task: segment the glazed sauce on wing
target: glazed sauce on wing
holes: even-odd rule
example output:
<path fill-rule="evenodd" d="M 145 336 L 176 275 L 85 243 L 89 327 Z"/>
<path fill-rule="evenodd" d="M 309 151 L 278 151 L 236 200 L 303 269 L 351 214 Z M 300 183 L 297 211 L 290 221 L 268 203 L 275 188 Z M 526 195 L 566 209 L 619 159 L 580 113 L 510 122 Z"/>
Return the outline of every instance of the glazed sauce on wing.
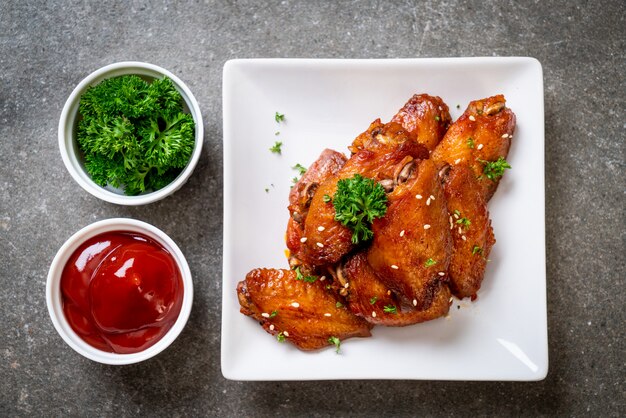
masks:
<path fill-rule="evenodd" d="M 163 337 L 175 322 L 181 310 L 183 295 L 182 276 L 171 254 L 157 242 L 141 234 L 130 232 L 108 232 L 96 236 L 86 241 L 72 254 L 64 268 L 61 280 L 62 302 L 65 316 L 73 330 L 90 345 L 104 351 L 123 354 L 139 352 L 153 345 Z"/>

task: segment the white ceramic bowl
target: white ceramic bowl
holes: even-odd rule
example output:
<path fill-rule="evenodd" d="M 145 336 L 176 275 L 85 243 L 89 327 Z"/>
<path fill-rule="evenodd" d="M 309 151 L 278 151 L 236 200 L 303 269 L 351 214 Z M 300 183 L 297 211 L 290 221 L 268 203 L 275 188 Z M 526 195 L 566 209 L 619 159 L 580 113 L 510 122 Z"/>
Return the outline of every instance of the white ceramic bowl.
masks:
<path fill-rule="evenodd" d="M 64 164 L 76 182 L 89 193 L 103 200 L 120 205 L 142 205 L 159 200 L 175 192 L 186 182 L 193 171 L 199 159 L 203 143 L 203 122 L 197 101 L 187 86 L 177 77 L 168 71 L 155 65 L 141 62 L 119 62 L 101 68 L 92 73 L 79 83 L 70 95 L 63 108 L 60 119 L 58 131 L 59 146 Z M 190 160 L 187 165 L 175 180 L 167 186 L 156 191 L 133 196 L 126 196 L 122 190 L 108 186 L 103 188 L 92 181 L 84 166 L 84 161 L 75 138 L 80 97 L 88 88 L 97 84 L 105 79 L 128 74 L 132 74 L 150 78 L 161 78 L 165 76 L 169 77 L 182 96 L 186 108 L 193 117 L 195 124 L 195 145 Z"/>
<path fill-rule="evenodd" d="M 114 218 L 96 222 L 85 227 L 77 232 L 68 239 L 59 250 L 53 260 L 47 277 L 46 298 L 49 313 L 55 328 L 66 343 L 77 352 L 85 357 L 104 364 L 121 365 L 136 363 L 151 358 L 165 349 L 175 340 L 185 326 L 190 314 L 193 298 L 193 285 L 190 269 L 184 256 L 179 248 L 170 237 L 156 227 L 141 221 L 125 218 Z M 181 273 L 183 284 L 183 298 L 181 310 L 177 319 L 171 329 L 155 344 L 140 352 L 129 354 L 119 354 L 102 351 L 86 343 L 71 327 L 64 315 L 60 283 L 63 270 L 68 260 L 75 250 L 87 240 L 97 235 L 113 231 L 126 231 L 144 234 L 162 245 L 173 257 Z"/>

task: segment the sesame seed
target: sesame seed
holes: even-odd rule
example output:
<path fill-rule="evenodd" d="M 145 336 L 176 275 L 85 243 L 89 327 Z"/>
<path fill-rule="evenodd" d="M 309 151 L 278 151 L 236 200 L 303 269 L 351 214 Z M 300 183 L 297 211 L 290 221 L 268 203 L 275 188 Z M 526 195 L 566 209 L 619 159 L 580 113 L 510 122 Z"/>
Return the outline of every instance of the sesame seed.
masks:
<path fill-rule="evenodd" d="M 455 219 L 459 219 L 459 215 L 455 213 L 454 216 Z"/>
<path fill-rule="evenodd" d="M 452 230 L 454 226 L 452 225 L 454 224 L 450 224 L 450 229 Z"/>
<path fill-rule="evenodd" d="M 455 164 L 457 164 L 462 160 L 459 158 L 455 160 L 454 163 Z"/>
<path fill-rule="evenodd" d="M 418 194 L 414 197 L 416 197 L 416 199 L 422 199 L 422 195 Z"/>
<path fill-rule="evenodd" d="M 426 205 L 429 206 L 431 201 L 431 200 L 429 197 L 426 202 Z"/>
<path fill-rule="evenodd" d="M 285 337 L 288 337 L 289 335 L 288 331 L 284 331 L 283 334 Z"/>
<path fill-rule="evenodd" d="M 441 276 L 445 276 L 445 272 L 438 272 L 438 275 Z"/>
<path fill-rule="evenodd" d="M 291 307 L 292 306 L 295 308 L 299 308 L 300 304 L 298 302 L 295 302 L 291 303 Z"/>
<path fill-rule="evenodd" d="M 466 237 L 467 236 L 463 235 L 462 236 L 463 241 L 466 241 Z"/>
<path fill-rule="evenodd" d="M 325 276 L 321 276 L 320 279 L 320 281 L 323 281 L 327 278 Z"/>
<path fill-rule="evenodd" d="M 474 116 L 472 115 L 470 115 L 469 118 L 470 121 L 475 121 L 476 120 Z"/>
<path fill-rule="evenodd" d="M 302 237 L 300 240 L 301 243 L 303 243 L 307 241 L 307 237 Z"/>
<path fill-rule="evenodd" d="M 453 223 L 453 219 L 451 215 L 449 218 L 449 222 L 452 224 Z"/>
<path fill-rule="evenodd" d="M 398 266 L 396 265 L 391 265 L 390 267 L 393 269 L 397 270 L 398 268 Z"/>
<path fill-rule="evenodd" d="M 317 230 L 320 231 L 320 232 L 325 230 L 325 227 L 321 226 L 318 226 Z"/>
<path fill-rule="evenodd" d="M 416 306 L 417 306 L 417 301 L 415 298 L 413 301 L 413 305 Z"/>
<path fill-rule="evenodd" d="M 372 313 L 372 317 L 376 317 L 376 313 L 374 310 Z"/>
<path fill-rule="evenodd" d="M 329 313 L 325 313 L 324 316 L 327 317 L 331 317 L 331 314 Z"/>
<path fill-rule="evenodd" d="M 389 289 L 387 292 L 388 297 L 389 296 L 391 295 L 391 291 Z"/>
<path fill-rule="evenodd" d="M 265 318 L 269 318 L 270 316 L 269 314 L 264 312 L 264 313 L 261 314 L 261 316 Z"/>
<path fill-rule="evenodd" d="M 425 224 L 423 228 L 426 229 L 430 229 L 431 226 L 429 224 Z"/>
<path fill-rule="evenodd" d="M 513 139 L 513 135 L 511 135 L 510 134 L 509 139 Z"/>
<path fill-rule="evenodd" d="M 345 289 L 349 288 L 349 282 L 346 282 L 344 286 L 344 288 L 347 288 Z"/>
<path fill-rule="evenodd" d="M 435 199 L 436 198 L 432 195 L 430 195 L 430 199 L 434 201 Z"/>
<path fill-rule="evenodd" d="M 502 135 L 502 138 L 507 138 L 510 136 L 508 135 L 510 134 L 506 133 Z"/>
<path fill-rule="evenodd" d="M 399 235 L 401 236 L 399 237 L 403 237 L 405 233 L 405 230 L 402 230 Z"/>
<path fill-rule="evenodd" d="M 483 148 L 483 144 L 479 144 L 477 147 L 478 150 L 481 150 Z"/>
<path fill-rule="evenodd" d="M 460 226 L 458 229 L 458 233 L 461 234 L 462 234 L 462 229 Z"/>
<path fill-rule="evenodd" d="M 442 108 L 441 105 L 440 107 L 439 105 L 438 108 L 441 112 Z"/>
<path fill-rule="evenodd" d="M 319 248 L 323 248 L 324 246 L 322 243 L 318 242 L 316 244 Z"/>
<path fill-rule="evenodd" d="M 269 328 L 270 330 L 274 330 L 275 328 L 275 327 L 272 323 Z"/>

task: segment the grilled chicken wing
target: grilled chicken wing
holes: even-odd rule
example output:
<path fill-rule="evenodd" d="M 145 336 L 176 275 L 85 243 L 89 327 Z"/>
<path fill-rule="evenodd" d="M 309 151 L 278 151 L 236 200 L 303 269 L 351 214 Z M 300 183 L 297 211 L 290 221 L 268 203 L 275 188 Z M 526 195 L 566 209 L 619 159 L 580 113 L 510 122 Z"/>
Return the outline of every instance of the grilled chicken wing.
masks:
<path fill-rule="evenodd" d="M 431 156 L 439 168 L 447 164 L 452 165 L 462 163 L 467 164 L 473 171 L 475 176 L 479 178 L 482 193 L 486 201 L 490 199 L 497 187 L 499 179 L 492 180 L 483 175 L 484 168 L 486 163 L 496 161 L 500 157 L 506 158 L 515 126 L 515 115 L 511 110 L 505 107 L 505 98 L 501 94 L 484 99 L 471 102 L 461 117 L 451 125 L 443 139 L 437 146 Z"/>
<path fill-rule="evenodd" d="M 372 225 L 374 236 L 368 251 L 368 261 L 379 278 L 392 289 L 397 289 L 411 301 L 418 310 L 428 309 L 433 301 L 440 282 L 445 278 L 451 254 L 452 244 L 448 220 L 448 213 L 444 195 L 435 166 L 430 160 L 419 161 L 416 173 L 405 183 L 398 186 L 388 197 L 388 208 L 385 216 L 374 221 Z"/>
<path fill-rule="evenodd" d="M 390 326 L 405 326 L 434 319 L 446 315 L 449 310 L 451 293 L 446 283 L 440 283 L 434 291 L 435 296 L 429 308 L 425 310 L 419 310 L 408 300 L 396 291 L 389 288 L 380 280 L 369 264 L 365 251 L 361 251 L 350 256 L 343 267 L 343 273 L 349 285 L 347 289 L 347 298 L 349 309 L 355 314 L 364 318 L 372 324 Z"/>
<path fill-rule="evenodd" d="M 403 128 L 416 136 L 418 142 L 423 144 L 431 153 L 443 137 L 447 130 L 451 121 L 448 107 L 439 96 L 432 96 L 425 94 L 416 94 L 404 105 L 392 119 L 392 122 L 396 122 L 401 124 Z"/>
<path fill-rule="evenodd" d="M 290 251 L 289 263 L 292 268 L 301 264 L 302 238 L 304 234 L 304 225 L 313 196 L 320 185 L 330 177 L 337 173 L 347 160 L 344 155 L 334 150 L 325 149 L 318 158 L 308 169 L 290 191 L 288 209 L 290 213 L 287 230 L 286 237 L 287 246 Z"/>
<path fill-rule="evenodd" d="M 255 269 L 248 273 L 245 280 L 238 283 L 237 291 L 242 313 L 258 320 L 266 331 L 273 335 L 281 334 L 284 338 L 302 350 L 314 350 L 330 345 L 329 338 L 334 337 L 341 340 L 352 337 L 369 337 L 371 326 L 364 320 L 356 316 L 344 307 L 337 307 L 338 298 L 333 292 L 327 291 L 319 281 L 312 283 L 296 279 L 296 272 L 292 270 L 270 269 Z"/>
<path fill-rule="evenodd" d="M 481 188 L 473 172 L 467 165 L 460 164 L 451 167 L 445 176 L 444 188 L 449 214 L 450 229 L 452 233 L 453 245 L 452 255 L 448 272 L 450 281 L 450 286 L 455 296 L 461 298 L 473 296 L 479 289 L 483 279 L 488 257 L 495 240 L 485 200 L 481 192 Z"/>

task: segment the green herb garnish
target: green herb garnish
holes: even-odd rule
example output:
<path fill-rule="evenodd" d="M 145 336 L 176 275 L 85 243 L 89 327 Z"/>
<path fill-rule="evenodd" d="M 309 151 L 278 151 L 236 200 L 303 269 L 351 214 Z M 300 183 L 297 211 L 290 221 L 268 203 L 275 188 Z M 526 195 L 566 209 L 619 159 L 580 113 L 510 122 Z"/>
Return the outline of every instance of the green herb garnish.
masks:
<path fill-rule="evenodd" d="M 278 333 L 276 337 L 278 342 L 281 343 L 283 343 L 284 342 L 286 338 L 282 331 L 279 333 Z"/>
<path fill-rule="evenodd" d="M 371 305 L 375 304 L 378 299 L 378 298 L 379 297 L 375 296 L 369 299 L 371 300 L 369 301 Z"/>
<path fill-rule="evenodd" d="M 300 270 L 300 268 L 299 266 L 294 269 L 294 270 L 296 273 L 296 280 L 303 280 L 304 278 Z"/>
<path fill-rule="evenodd" d="M 342 308 L 343 306 L 344 305 L 340 302 L 336 302 L 336 308 Z"/>
<path fill-rule="evenodd" d="M 392 305 L 388 305 L 384 306 L 384 312 L 386 313 L 397 314 L 397 310 L 396 306 Z"/>
<path fill-rule="evenodd" d="M 387 197 L 383 187 L 372 179 L 366 178 L 356 173 L 354 177 L 347 179 L 341 179 L 337 184 L 337 191 L 333 198 L 333 203 L 335 210 L 335 220 L 339 221 L 342 225 L 349 227 L 353 232 L 352 239 L 352 243 L 357 244 L 360 242 L 367 241 L 373 237 L 373 233 L 369 227 L 375 218 L 379 218 L 385 215 L 387 208 Z"/>
<path fill-rule="evenodd" d="M 426 260 L 424 264 L 425 267 L 430 267 L 436 264 L 438 262 L 431 258 L 430 258 Z"/>
<path fill-rule="evenodd" d="M 339 354 L 341 342 L 339 338 L 332 336 L 328 339 L 328 341 L 331 345 L 335 345 L 336 349 L 336 353 Z"/>
<path fill-rule="evenodd" d="M 497 161 L 490 162 L 483 160 L 477 160 L 484 164 L 483 172 L 484 176 L 493 181 L 494 181 L 503 175 L 505 169 L 511 169 L 511 167 L 503 157 L 499 157 Z"/>
<path fill-rule="evenodd" d="M 278 124 L 279 123 L 283 121 L 284 121 L 285 115 L 283 114 L 278 113 L 280 112 L 275 112 L 275 120 Z"/>
<path fill-rule="evenodd" d="M 270 317 L 270 318 L 274 318 L 273 317 L 277 316 L 278 312 L 279 311 L 275 310 L 271 312 Z"/>
<path fill-rule="evenodd" d="M 280 154 L 281 154 L 281 148 L 283 144 L 279 141 L 276 141 L 273 146 L 268 149 L 273 153 Z"/>
<path fill-rule="evenodd" d="M 323 202 L 327 203 L 331 201 L 332 200 L 331 197 L 327 194 L 326 193 L 323 197 Z"/>
<path fill-rule="evenodd" d="M 303 175 L 305 173 L 306 173 L 307 170 L 308 169 L 303 166 L 300 164 L 298 163 L 291 168 L 298 171 L 300 175 Z"/>
<path fill-rule="evenodd" d="M 459 224 L 465 227 L 465 228 L 469 228 L 471 221 L 467 218 L 464 217 L 457 220 L 456 219 L 456 224 Z"/>
<path fill-rule="evenodd" d="M 440 121 L 440 116 L 438 115 L 434 117 L 435 121 Z"/>
<path fill-rule="evenodd" d="M 474 245 L 472 249 L 472 255 L 473 255 L 477 254 L 482 255 L 483 251 L 484 250 L 480 247 L 476 245 Z"/>
<path fill-rule="evenodd" d="M 269 193 L 269 188 L 266 188 L 264 189 L 266 193 Z"/>
<path fill-rule="evenodd" d="M 126 195 L 135 195 L 147 191 L 160 189 L 171 183 L 189 162 L 195 145 L 195 125 L 192 115 L 183 112 L 183 99 L 169 78 L 156 79 L 150 83 L 135 75 L 125 75 L 104 80 L 95 86 L 89 88 L 82 94 L 78 111 L 82 119 L 78 122 L 77 137 L 78 147 L 84 156 L 86 169 L 93 181 L 103 187 L 109 184 L 115 187 L 123 188 Z"/>
<path fill-rule="evenodd" d="M 473 149 L 475 144 L 474 145 L 474 141 L 472 137 L 468 138 L 467 142 L 467 146 L 471 149 Z"/>
<path fill-rule="evenodd" d="M 315 276 L 306 276 L 305 278 L 304 276 L 304 281 L 309 283 L 313 283 L 314 282 L 319 278 Z"/>

